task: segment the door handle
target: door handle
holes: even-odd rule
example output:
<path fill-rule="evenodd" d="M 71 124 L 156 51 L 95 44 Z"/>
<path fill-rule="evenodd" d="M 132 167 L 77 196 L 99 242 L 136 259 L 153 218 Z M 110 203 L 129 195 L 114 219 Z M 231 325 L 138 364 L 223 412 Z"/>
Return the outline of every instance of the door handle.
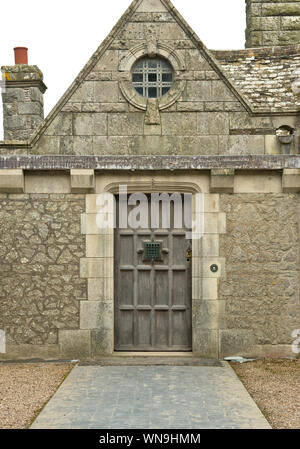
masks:
<path fill-rule="evenodd" d="M 186 253 L 186 256 L 188 263 L 192 257 L 192 250 L 193 249 L 189 248 Z"/>

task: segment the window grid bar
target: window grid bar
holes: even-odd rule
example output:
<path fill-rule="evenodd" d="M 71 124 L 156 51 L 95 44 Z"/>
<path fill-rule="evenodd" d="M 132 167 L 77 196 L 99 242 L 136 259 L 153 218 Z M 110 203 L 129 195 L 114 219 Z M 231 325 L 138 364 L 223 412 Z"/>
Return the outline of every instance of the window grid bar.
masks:
<path fill-rule="evenodd" d="M 155 59 L 143 59 L 137 63 L 133 69 L 132 73 L 133 81 L 133 85 L 139 94 L 147 98 L 160 98 L 169 91 L 172 85 L 173 79 L 173 71 L 171 66 L 167 62 Z M 138 77 L 133 75 L 141 75 L 142 80 L 137 81 Z M 163 81 L 164 75 L 169 80 Z M 134 78 L 136 79 L 134 82 Z"/>

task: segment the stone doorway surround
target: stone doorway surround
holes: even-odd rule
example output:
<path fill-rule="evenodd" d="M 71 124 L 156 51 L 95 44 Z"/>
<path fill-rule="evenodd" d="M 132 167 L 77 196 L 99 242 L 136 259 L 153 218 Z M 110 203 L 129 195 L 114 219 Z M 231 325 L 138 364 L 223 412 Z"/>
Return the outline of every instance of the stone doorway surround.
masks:
<path fill-rule="evenodd" d="M 209 175 L 178 175 L 164 175 L 150 176 L 133 174 L 135 175 L 101 175 L 96 177 L 96 184 L 95 193 L 86 195 L 86 210 L 81 219 L 81 231 L 86 237 L 86 257 L 80 260 L 80 276 L 88 281 L 88 300 L 80 302 L 80 330 L 63 330 L 59 332 L 59 340 L 62 353 L 66 356 L 95 357 L 114 354 L 114 346 L 114 229 L 99 229 L 97 225 L 97 197 L 100 193 L 107 192 L 115 194 L 119 193 L 119 185 L 127 185 L 128 193 L 139 192 L 150 193 L 155 192 L 204 193 L 204 236 L 198 240 L 193 240 L 192 273 L 192 335 L 193 355 L 204 357 L 219 358 L 219 330 L 224 328 L 225 314 L 225 302 L 218 299 L 218 291 L 219 279 L 225 277 L 225 259 L 219 257 L 219 235 L 226 233 L 226 215 L 219 210 L 219 194 L 210 193 Z M 217 265 L 219 269 L 216 273 L 211 271 L 211 265 Z"/>

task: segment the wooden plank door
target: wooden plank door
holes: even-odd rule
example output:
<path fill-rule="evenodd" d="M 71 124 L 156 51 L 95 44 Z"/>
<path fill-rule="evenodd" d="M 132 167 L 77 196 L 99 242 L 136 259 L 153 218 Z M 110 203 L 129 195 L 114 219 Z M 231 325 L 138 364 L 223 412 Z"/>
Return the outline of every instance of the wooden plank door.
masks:
<path fill-rule="evenodd" d="M 120 351 L 191 351 L 192 347 L 191 310 L 191 254 L 192 242 L 186 238 L 186 229 L 174 229 L 172 224 L 169 229 L 134 229 L 115 229 L 115 350 Z"/>

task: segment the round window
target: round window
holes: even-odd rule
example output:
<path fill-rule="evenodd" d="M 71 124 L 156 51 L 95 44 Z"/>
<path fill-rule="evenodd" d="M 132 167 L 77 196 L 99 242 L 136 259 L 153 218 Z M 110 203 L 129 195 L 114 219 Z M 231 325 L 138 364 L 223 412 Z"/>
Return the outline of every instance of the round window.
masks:
<path fill-rule="evenodd" d="M 168 92 L 172 86 L 173 80 L 173 69 L 169 62 L 161 58 L 153 58 L 145 57 L 135 63 L 132 70 L 132 82 L 135 89 L 141 96 L 148 98 L 160 98 Z"/>

